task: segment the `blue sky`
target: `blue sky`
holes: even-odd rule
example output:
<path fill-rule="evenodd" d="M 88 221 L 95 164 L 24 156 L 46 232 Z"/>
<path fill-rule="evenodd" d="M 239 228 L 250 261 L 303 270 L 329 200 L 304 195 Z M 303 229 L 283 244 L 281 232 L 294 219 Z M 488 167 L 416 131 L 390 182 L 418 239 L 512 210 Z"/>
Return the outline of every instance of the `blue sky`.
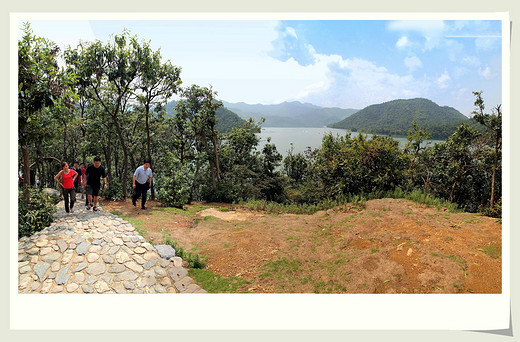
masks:
<path fill-rule="evenodd" d="M 181 76 L 184 87 L 194 83 L 203 86 L 212 85 L 219 98 L 231 102 L 238 102 L 270 104 L 296 100 L 322 106 L 360 109 L 369 105 L 397 99 L 422 97 L 430 99 L 440 105 L 454 107 L 468 116 L 474 108 L 472 91 L 482 91 L 487 110 L 502 102 L 502 42 L 501 21 L 493 20 L 250 20 L 28 20 L 36 35 L 48 38 L 63 48 L 67 45 L 76 46 L 80 40 L 87 41 L 97 39 L 105 41 L 112 35 L 121 33 L 125 27 L 140 38 L 150 42 L 154 49 L 160 49 L 163 58 L 182 68 Z"/>

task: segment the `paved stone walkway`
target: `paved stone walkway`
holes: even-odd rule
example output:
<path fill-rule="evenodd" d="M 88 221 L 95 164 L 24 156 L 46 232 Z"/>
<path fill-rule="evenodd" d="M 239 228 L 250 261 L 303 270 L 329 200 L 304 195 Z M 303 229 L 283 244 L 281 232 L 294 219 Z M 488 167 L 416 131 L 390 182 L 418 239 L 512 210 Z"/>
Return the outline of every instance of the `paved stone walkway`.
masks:
<path fill-rule="evenodd" d="M 96 212 L 85 209 L 84 202 L 79 196 L 73 213 L 65 213 L 63 201 L 59 203 L 54 222 L 48 227 L 30 237 L 20 238 L 18 244 L 19 293 L 205 293 L 207 292 L 195 284 L 182 266 L 182 258 L 175 257 L 168 260 L 161 258 L 154 246 L 146 242 L 131 224 L 101 208 Z"/>

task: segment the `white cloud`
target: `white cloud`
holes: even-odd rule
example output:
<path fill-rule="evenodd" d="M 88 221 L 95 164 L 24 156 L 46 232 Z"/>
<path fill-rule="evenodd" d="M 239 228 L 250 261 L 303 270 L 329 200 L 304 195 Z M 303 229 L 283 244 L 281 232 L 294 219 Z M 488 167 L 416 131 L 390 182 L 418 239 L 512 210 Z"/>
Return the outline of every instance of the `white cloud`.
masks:
<path fill-rule="evenodd" d="M 475 39 L 475 45 L 477 50 L 482 51 L 486 51 L 496 49 L 501 43 L 501 39 L 497 38 L 489 37 L 480 37 Z"/>
<path fill-rule="evenodd" d="M 478 72 L 480 76 L 484 78 L 485 79 L 490 79 L 494 76 L 489 66 L 487 66 L 483 69 L 484 68 L 479 68 Z"/>
<path fill-rule="evenodd" d="M 410 71 L 411 72 L 413 72 L 422 67 L 422 61 L 416 56 L 411 56 L 405 58 L 404 62 L 406 66 Z"/>
<path fill-rule="evenodd" d="M 443 71 L 445 72 L 437 79 L 437 84 L 439 87 L 440 88 L 446 88 L 448 87 L 451 80 L 451 78 L 447 71 Z"/>
<path fill-rule="evenodd" d="M 399 38 L 399 39 L 396 43 L 396 47 L 401 48 L 402 48 L 412 45 L 406 36 L 403 36 Z"/>
<path fill-rule="evenodd" d="M 393 21 L 388 24 L 387 28 L 392 31 L 406 32 L 413 33 L 418 33 L 424 38 L 424 42 L 423 49 L 427 51 L 431 50 L 441 44 L 445 28 L 444 21 L 413 20 L 406 20 L 404 21 Z"/>
<path fill-rule="evenodd" d="M 298 37 L 294 28 L 290 27 L 286 27 L 286 33 L 291 36 L 297 39 L 298 39 Z"/>
<path fill-rule="evenodd" d="M 411 76 L 403 76 L 389 72 L 386 68 L 377 65 L 369 61 L 357 58 L 345 59 L 337 55 L 316 55 L 317 66 L 326 67 L 325 79 L 320 82 L 314 83 L 298 94 L 295 100 L 314 103 L 323 106 L 337 106 L 347 108 L 362 108 L 375 103 L 379 103 L 399 98 L 408 98 L 424 96 L 428 87 L 428 82 L 416 80 Z"/>
<path fill-rule="evenodd" d="M 477 57 L 473 56 L 467 56 L 463 58 L 461 60 L 463 64 L 473 67 L 476 67 L 480 65 L 481 63 L 479 59 Z"/>

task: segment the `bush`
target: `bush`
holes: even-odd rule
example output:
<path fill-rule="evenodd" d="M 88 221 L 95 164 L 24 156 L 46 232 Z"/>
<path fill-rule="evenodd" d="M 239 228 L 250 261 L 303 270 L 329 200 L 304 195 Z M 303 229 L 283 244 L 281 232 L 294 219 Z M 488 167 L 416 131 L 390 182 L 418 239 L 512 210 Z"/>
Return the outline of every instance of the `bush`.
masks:
<path fill-rule="evenodd" d="M 18 238 L 25 236 L 29 236 L 49 226 L 53 221 L 53 216 L 56 211 L 56 205 L 60 199 L 59 196 L 47 194 L 37 187 L 31 187 L 28 189 L 30 197 L 28 203 L 25 199 L 24 194 L 26 188 L 19 189 L 18 206 Z"/>
<path fill-rule="evenodd" d="M 123 200 L 124 196 L 123 195 L 123 188 L 120 180 L 116 178 L 112 180 L 109 184 L 107 188 L 103 193 L 103 197 L 106 199 L 117 201 L 118 200 Z"/>
<path fill-rule="evenodd" d="M 502 199 L 500 198 L 493 206 L 493 207 L 481 205 L 479 208 L 479 213 L 485 216 L 487 216 L 495 218 L 501 218 L 502 216 Z"/>
<path fill-rule="evenodd" d="M 178 159 L 177 159 L 170 154 L 167 158 L 169 168 L 169 172 L 160 174 L 155 182 L 156 193 L 158 201 L 167 206 L 181 207 L 190 200 L 191 184 L 193 184 L 194 172 L 192 165 L 181 165 Z"/>

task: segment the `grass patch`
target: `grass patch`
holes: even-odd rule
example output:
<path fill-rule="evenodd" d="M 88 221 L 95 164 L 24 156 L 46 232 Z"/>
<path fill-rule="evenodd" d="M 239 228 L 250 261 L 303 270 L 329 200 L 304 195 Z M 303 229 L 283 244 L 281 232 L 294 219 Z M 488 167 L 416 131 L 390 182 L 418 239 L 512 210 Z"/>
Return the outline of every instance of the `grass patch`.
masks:
<path fill-rule="evenodd" d="M 194 252 L 190 252 L 179 246 L 178 242 L 174 240 L 169 236 L 163 236 L 163 244 L 167 244 L 171 246 L 175 249 L 175 254 L 180 257 L 184 260 L 188 262 L 190 268 L 203 269 L 206 265 L 206 257 L 202 256 L 199 254 Z"/>
<path fill-rule="evenodd" d="M 482 251 L 488 255 L 492 258 L 496 259 L 500 257 L 501 257 L 502 253 L 501 249 L 501 245 L 493 245 L 489 244 L 489 245 L 479 248 L 478 250 Z"/>
<path fill-rule="evenodd" d="M 210 293 L 237 293 L 238 289 L 249 283 L 245 280 L 234 276 L 226 278 L 214 273 L 210 270 L 198 269 L 189 269 L 188 273 L 202 288 Z"/>
<path fill-rule="evenodd" d="M 291 280 L 298 277 L 298 275 L 301 275 L 301 262 L 297 260 L 290 258 L 284 257 L 280 259 L 267 262 L 261 269 L 265 271 L 264 273 L 259 276 L 264 277 L 273 277 L 279 279 Z"/>

